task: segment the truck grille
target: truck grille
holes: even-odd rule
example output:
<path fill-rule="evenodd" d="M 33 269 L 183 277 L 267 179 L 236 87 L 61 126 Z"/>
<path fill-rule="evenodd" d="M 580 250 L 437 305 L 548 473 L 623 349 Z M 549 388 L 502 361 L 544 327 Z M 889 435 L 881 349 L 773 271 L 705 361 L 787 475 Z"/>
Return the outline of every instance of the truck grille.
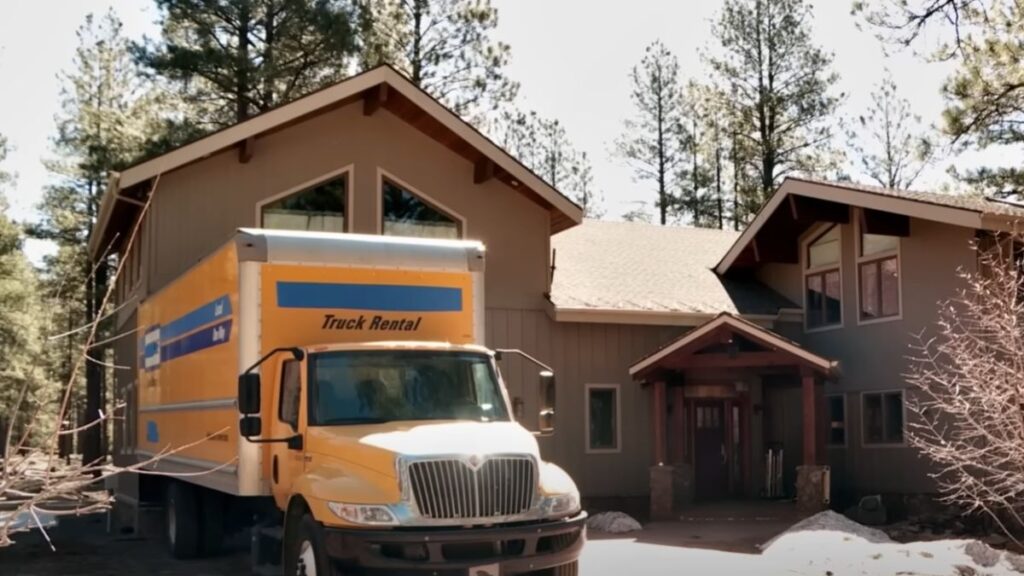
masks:
<path fill-rule="evenodd" d="M 437 459 L 410 462 L 408 466 L 408 477 L 413 497 L 420 513 L 424 518 L 439 519 L 474 519 L 518 515 L 530 510 L 537 478 L 534 459 L 527 457 L 503 457 L 489 457 L 476 467 L 463 458 Z"/>

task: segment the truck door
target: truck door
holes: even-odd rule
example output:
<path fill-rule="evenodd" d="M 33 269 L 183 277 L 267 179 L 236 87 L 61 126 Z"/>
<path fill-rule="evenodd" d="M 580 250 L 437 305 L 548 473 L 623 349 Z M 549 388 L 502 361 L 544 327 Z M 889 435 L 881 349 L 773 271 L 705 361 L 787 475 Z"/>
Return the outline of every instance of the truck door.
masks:
<path fill-rule="evenodd" d="M 288 359 L 281 362 L 278 366 L 277 388 L 274 395 L 273 417 L 269 437 L 286 438 L 300 433 L 306 427 L 304 412 L 301 408 L 304 400 L 302 390 L 302 360 Z M 302 448 L 290 448 L 286 442 L 270 443 L 272 493 L 280 509 L 286 509 L 294 479 L 303 472 L 304 462 L 304 454 Z"/>

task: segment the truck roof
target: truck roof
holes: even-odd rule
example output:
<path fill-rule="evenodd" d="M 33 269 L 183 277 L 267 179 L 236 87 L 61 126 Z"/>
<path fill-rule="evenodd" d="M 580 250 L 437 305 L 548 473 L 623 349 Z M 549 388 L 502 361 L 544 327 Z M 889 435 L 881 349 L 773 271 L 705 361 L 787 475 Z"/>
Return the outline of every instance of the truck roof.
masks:
<path fill-rule="evenodd" d="M 377 342 L 352 343 L 330 344 L 320 344 L 307 347 L 308 352 L 350 351 L 387 350 L 412 350 L 466 352 L 493 355 L 493 351 L 485 347 L 472 344 L 455 344 L 440 342 L 418 341 L 381 341 Z"/>

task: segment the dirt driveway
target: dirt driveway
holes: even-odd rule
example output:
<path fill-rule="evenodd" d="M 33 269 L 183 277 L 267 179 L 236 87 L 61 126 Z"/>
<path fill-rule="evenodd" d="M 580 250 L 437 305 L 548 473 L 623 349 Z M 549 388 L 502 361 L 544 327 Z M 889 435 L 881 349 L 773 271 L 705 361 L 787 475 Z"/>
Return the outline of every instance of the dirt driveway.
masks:
<path fill-rule="evenodd" d="M 756 546 L 787 526 L 788 518 L 759 518 L 735 516 L 718 510 L 715 518 L 698 514 L 681 522 L 648 524 L 643 531 L 624 537 L 593 534 L 581 559 L 581 573 L 586 576 L 639 576 L 690 573 L 739 574 L 765 574 Z M 0 550 L 0 576 L 95 576 L 102 575 L 135 576 L 235 576 L 249 574 L 248 551 L 243 540 L 239 539 L 234 552 L 218 558 L 194 561 L 177 561 L 170 559 L 159 541 L 107 535 L 104 515 L 89 518 L 67 519 L 50 532 L 58 551 L 53 553 L 39 533 L 23 534 L 12 548 Z"/>

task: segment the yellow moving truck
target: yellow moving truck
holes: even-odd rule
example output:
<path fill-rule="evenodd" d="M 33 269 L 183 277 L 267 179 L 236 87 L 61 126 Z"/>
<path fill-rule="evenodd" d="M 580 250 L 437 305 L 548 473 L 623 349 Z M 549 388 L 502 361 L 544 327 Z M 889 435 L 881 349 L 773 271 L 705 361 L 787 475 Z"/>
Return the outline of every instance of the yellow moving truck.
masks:
<path fill-rule="evenodd" d="M 519 352 L 484 349 L 484 247 L 476 242 L 242 229 L 228 243 L 139 306 L 140 358 L 134 423 L 137 455 L 162 474 L 141 477 L 164 494 L 167 542 L 177 557 L 214 553 L 229 530 L 247 526 L 252 530 L 254 571 L 292 575 L 351 574 L 574 574 L 585 537 L 585 517 L 574 481 L 556 465 L 541 460 L 535 435 L 553 431 L 554 377 L 540 362 L 522 355 L 538 365 L 538 432 L 522 428 L 498 370 L 500 355 Z"/>

